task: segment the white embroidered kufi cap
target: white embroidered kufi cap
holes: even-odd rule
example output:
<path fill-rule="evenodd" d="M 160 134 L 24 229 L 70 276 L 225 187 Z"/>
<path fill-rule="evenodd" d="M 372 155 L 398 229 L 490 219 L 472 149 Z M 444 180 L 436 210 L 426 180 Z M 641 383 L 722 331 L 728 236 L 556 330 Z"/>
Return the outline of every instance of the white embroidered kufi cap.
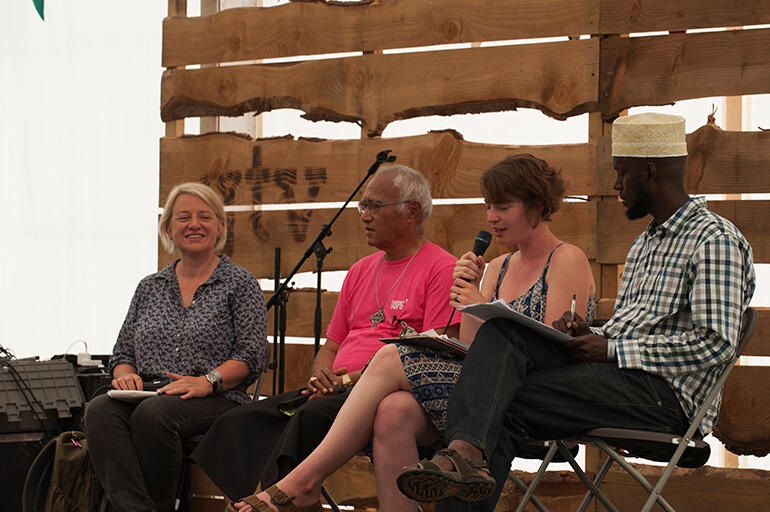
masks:
<path fill-rule="evenodd" d="M 615 120 L 612 126 L 612 157 L 664 157 L 687 156 L 687 150 L 685 128 L 685 120 L 681 116 L 656 113 L 644 113 L 620 117 Z"/>

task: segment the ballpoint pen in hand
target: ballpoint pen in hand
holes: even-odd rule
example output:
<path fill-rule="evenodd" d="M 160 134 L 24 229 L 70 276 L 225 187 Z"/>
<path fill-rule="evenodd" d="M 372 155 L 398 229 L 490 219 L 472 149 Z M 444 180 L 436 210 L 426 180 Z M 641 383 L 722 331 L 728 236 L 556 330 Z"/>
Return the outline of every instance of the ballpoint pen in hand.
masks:
<path fill-rule="evenodd" d="M 574 323 L 575 314 L 576 294 L 573 294 L 572 298 L 570 311 L 571 315 L 571 326 L 569 330 L 568 329 L 568 333 L 571 337 L 573 335 Z"/>

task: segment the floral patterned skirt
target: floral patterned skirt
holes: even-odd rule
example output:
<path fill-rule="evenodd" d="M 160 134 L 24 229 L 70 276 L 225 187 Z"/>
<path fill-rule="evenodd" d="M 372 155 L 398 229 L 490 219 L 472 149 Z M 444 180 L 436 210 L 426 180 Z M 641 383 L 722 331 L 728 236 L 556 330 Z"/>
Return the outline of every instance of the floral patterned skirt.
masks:
<path fill-rule="evenodd" d="M 447 405 L 462 368 L 462 360 L 449 354 L 435 351 L 429 348 L 397 343 L 398 351 L 407 379 L 416 398 L 428 414 L 433 424 L 442 434 L 446 430 L 447 420 Z"/>

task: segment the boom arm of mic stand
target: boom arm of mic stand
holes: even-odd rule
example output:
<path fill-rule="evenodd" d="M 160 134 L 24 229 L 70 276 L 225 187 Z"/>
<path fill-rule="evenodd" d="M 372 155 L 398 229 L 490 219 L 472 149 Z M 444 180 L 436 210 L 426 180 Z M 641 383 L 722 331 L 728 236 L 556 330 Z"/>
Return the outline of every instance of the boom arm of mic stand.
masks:
<path fill-rule="evenodd" d="M 305 252 L 301 260 L 297 263 L 288 276 L 281 285 L 279 289 L 275 291 L 272 297 L 268 300 L 267 305 L 268 310 L 275 305 L 279 295 L 288 285 L 291 280 L 308 258 L 313 254 L 321 251 L 317 244 L 323 247 L 322 243 L 325 237 L 331 235 L 331 227 L 336 220 L 341 214 L 349 203 L 355 196 L 365 183 L 378 169 L 384 162 L 393 162 L 397 159 L 395 155 L 390 155 L 391 150 L 384 150 L 377 154 L 375 162 L 371 165 L 366 174 L 344 203 L 338 210 L 329 223 L 322 226 L 317 236 Z"/>

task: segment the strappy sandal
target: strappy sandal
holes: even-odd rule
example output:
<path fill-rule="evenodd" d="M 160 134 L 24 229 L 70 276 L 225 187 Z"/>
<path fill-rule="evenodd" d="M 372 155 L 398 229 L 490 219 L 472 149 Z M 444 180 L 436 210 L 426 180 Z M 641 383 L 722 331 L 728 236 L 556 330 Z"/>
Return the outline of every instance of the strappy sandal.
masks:
<path fill-rule="evenodd" d="M 323 508 L 320 501 L 308 506 L 298 507 L 291 502 L 295 499 L 287 495 L 274 484 L 265 491 L 270 495 L 270 500 L 279 512 L 322 512 Z M 272 512 L 272 510 L 266 502 L 254 495 L 250 495 L 238 501 L 248 504 L 256 512 Z M 238 510 L 230 503 L 226 509 L 229 512 L 238 512 Z"/>
<path fill-rule="evenodd" d="M 466 502 L 473 501 L 482 501 L 492 494 L 497 483 L 491 476 L 486 462 L 476 465 L 452 448 L 446 448 L 438 451 L 435 455 L 442 455 L 450 460 L 456 471 L 445 471 L 431 461 L 423 460 L 414 465 L 406 467 L 404 471 L 397 477 L 397 485 L 401 492 L 409 498 L 422 502 L 435 502 L 454 497 Z"/>

